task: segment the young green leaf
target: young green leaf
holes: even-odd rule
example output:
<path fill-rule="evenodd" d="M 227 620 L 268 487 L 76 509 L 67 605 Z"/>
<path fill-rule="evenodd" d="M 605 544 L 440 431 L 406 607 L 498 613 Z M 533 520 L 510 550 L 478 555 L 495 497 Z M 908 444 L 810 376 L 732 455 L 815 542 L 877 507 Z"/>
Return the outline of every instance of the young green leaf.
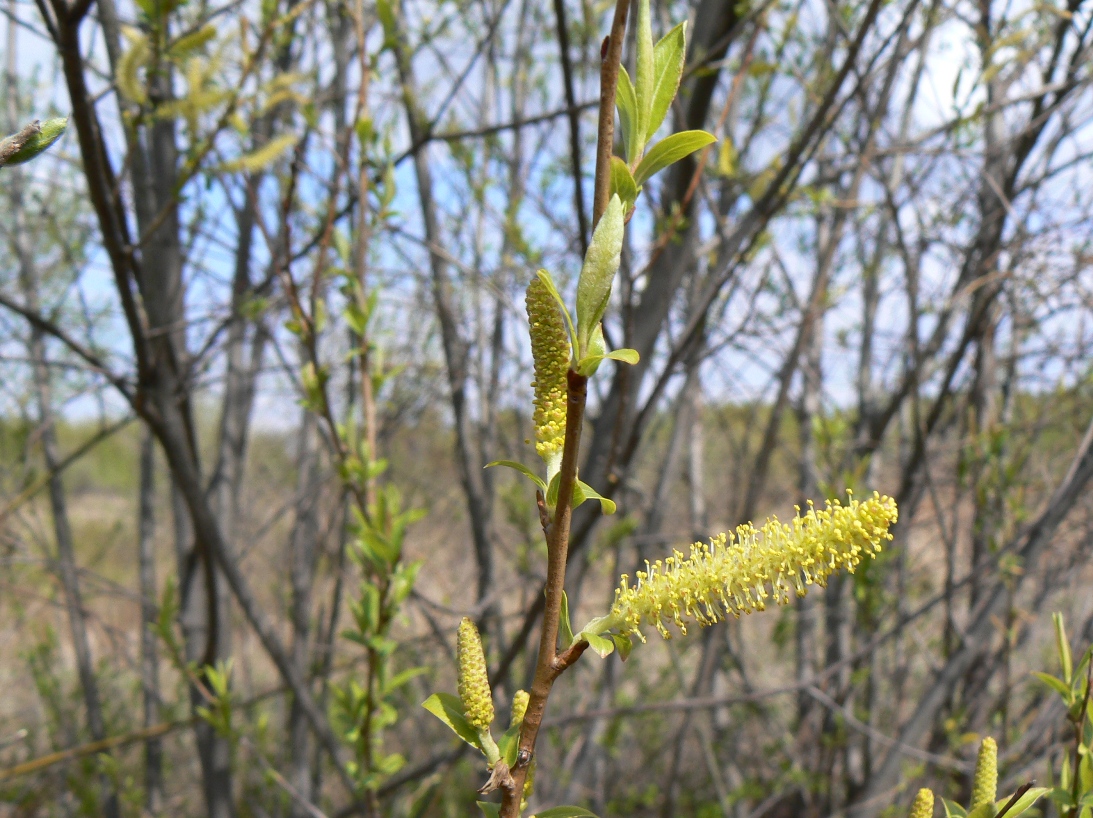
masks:
<path fill-rule="evenodd" d="M 587 500 L 592 499 L 599 500 L 601 507 L 601 512 L 606 515 L 614 514 L 616 510 L 616 505 L 612 500 L 603 497 L 587 484 L 577 479 L 574 489 L 573 509 L 577 507 Z"/>
<path fill-rule="evenodd" d="M 1029 809 L 1042 797 L 1049 792 L 1049 788 L 1043 787 L 1032 787 L 1022 794 L 1006 812 L 1003 818 L 1016 818 Z M 1010 797 L 998 800 L 994 805 L 994 814 L 996 814 L 1009 803 Z"/>
<path fill-rule="evenodd" d="M 487 818 L 499 818 L 500 814 L 500 804 L 481 801 L 477 801 L 476 803 L 486 817 Z"/>
<path fill-rule="evenodd" d="M 518 462 L 509 460 L 498 460 L 487 463 L 484 468 L 488 468 L 496 466 L 504 466 L 516 470 L 530 479 L 537 485 L 539 489 L 545 492 L 547 489 L 547 485 L 545 481 L 528 467 Z"/>
<path fill-rule="evenodd" d="M 501 757 L 510 768 L 515 765 L 519 746 L 519 740 L 521 725 L 517 724 L 509 727 L 505 732 L 497 743 L 498 749 Z"/>
<path fill-rule="evenodd" d="M 1072 659 L 1068 640 L 1065 631 L 1063 615 L 1057 611 L 1053 616 L 1058 652 L 1061 664 L 1063 681 L 1069 686 L 1071 682 L 1073 672 Z"/>
<path fill-rule="evenodd" d="M 459 698 L 451 694 L 441 693 L 434 693 L 421 705 L 443 722 L 464 741 L 474 747 L 481 749 L 480 742 L 477 732 L 469 722 L 464 714 L 462 704 Z"/>
<path fill-rule="evenodd" d="M 1061 680 L 1048 674 L 1040 672 L 1034 672 L 1031 674 L 1042 682 L 1058 692 L 1069 702 L 1071 695 L 1070 687 Z"/>
<path fill-rule="evenodd" d="M 618 195 L 624 205 L 624 215 L 628 214 L 634 207 L 639 190 L 629 168 L 624 161 L 617 156 L 613 156 L 611 160 L 611 195 Z"/>
<path fill-rule="evenodd" d="M 613 196 L 594 232 L 591 243 L 585 257 L 577 287 L 577 339 L 576 360 L 581 360 L 588 350 L 590 337 L 606 311 L 614 278 L 620 263 L 624 224 L 623 204 L 618 196 Z"/>
<path fill-rule="evenodd" d="M 561 644 L 568 647 L 573 642 L 573 634 L 568 606 L 568 599 L 564 590 L 562 590 L 559 626 Z"/>
<path fill-rule="evenodd" d="M 685 22 L 676 26 L 659 41 L 654 48 L 654 71 L 655 81 L 649 120 L 645 137 L 646 142 L 651 139 L 663 122 L 678 91 L 684 67 L 686 49 Z"/>
<path fill-rule="evenodd" d="M 616 106 L 619 113 L 621 136 L 627 160 L 633 163 L 638 161 L 637 146 L 636 138 L 638 133 L 637 126 L 637 103 L 635 89 L 624 66 L 620 66 L 616 95 Z"/>
<path fill-rule="evenodd" d="M 958 804 L 952 801 L 943 798 L 942 801 L 947 818 L 966 818 L 966 810 Z"/>
<path fill-rule="evenodd" d="M 640 357 L 636 350 L 627 348 L 623 348 L 601 355 L 593 355 L 585 357 L 579 362 L 577 370 L 580 374 L 587 376 L 593 374 L 602 360 L 609 359 L 632 365 L 638 363 Z"/>
<path fill-rule="evenodd" d="M 704 131 L 694 130 L 675 133 L 658 142 L 645 156 L 634 173 L 635 181 L 638 185 L 642 185 L 657 172 L 715 141 L 715 136 Z"/>
<path fill-rule="evenodd" d="M 651 22 L 650 0 L 638 0 L 635 31 L 636 43 L 635 90 L 637 109 L 636 129 L 637 133 L 635 157 L 642 155 L 649 131 L 649 124 L 653 106 L 653 97 L 655 81 L 654 70 L 653 44 Z"/>
<path fill-rule="evenodd" d="M 598 818 L 595 814 L 582 807 L 576 806 L 558 806 L 536 813 L 534 818 Z"/>
<path fill-rule="evenodd" d="M 38 156 L 59 140 L 66 130 L 68 121 L 67 117 L 49 119 L 42 123 L 33 123 L 34 127 L 25 129 L 19 134 L 14 134 L 4 139 L 0 146 L 0 152 L 7 153 L 18 141 L 16 137 L 26 136 L 26 140 L 5 158 L 1 165 L 17 165 L 28 161 Z"/>
<path fill-rule="evenodd" d="M 613 652 L 615 645 L 611 638 L 606 637 L 596 634 L 583 632 L 577 635 L 578 640 L 582 639 L 588 642 L 590 648 L 598 654 L 601 658 L 605 658 Z"/>
<path fill-rule="evenodd" d="M 612 634 L 610 637 L 619 652 L 620 659 L 625 663 L 632 651 L 633 645 L 633 641 L 628 635 L 622 634 Z"/>

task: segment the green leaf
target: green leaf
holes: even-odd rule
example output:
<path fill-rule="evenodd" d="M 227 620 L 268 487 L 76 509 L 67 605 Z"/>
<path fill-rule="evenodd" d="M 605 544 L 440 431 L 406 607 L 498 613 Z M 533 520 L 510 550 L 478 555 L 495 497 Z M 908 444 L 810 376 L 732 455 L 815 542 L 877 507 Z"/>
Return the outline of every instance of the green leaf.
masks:
<path fill-rule="evenodd" d="M 994 818 L 996 809 L 993 803 L 985 803 L 967 813 L 967 818 Z"/>
<path fill-rule="evenodd" d="M 947 799 L 942 798 L 942 802 L 944 807 L 947 818 L 966 818 L 967 813 L 963 807 L 956 803 Z"/>
<path fill-rule="evenodd" d="M 477 804 L 487 818 L 500 818 L 500 805 L 495 803 L 480 801 L 476 801 Z"/>
<path fill-rule="evenodd" d="M 577 638 L 588 642 L 591 649 L 601 656 L 601 658 L 605 658 L 613 652 L 615 645 L 611 639 L 598 634 L 583 632 L 578 634 Z"/>
<path fill-rule="evenodd" d="M 568 647 L 573 641 L 573 634 L 568 606 L 568 597 L 563 589 L 561 597 L 560 619 L 559 623 L 561 644 Z"/>
<path fill-rule="evenodd" d="M 547 488 L 546 482 L 528 467 L 521 463 L 509 460 L 498 460 L 487 463 L 484 468 L 488 468 L 496 466 L 504 466 L 516 470 L 530 479 L 539 487 L 539 489 L 545 492 Z"/>
<path fill-rule="evenodd" d="M 595 814 L 585 808 L 577 806 L 558 806 L 537 813 L 532 818 L 598 818 Z"/>
<path fill-rule="evenodd" d="M 635 349 L 623 348 L 604 354 L 590 355 L 582 359 L 578 364 L 577 372 L 588 377 L 596 371 L 602 360 L 609 359 L 632 365 L 637 364 L 641 357 Z"/>
<path fill-rule="evenodd" d="M 1063 681 L 1069 686 L 1073 677 L 1073 672 L 1072 659 L 1068 640 L 1066 636 L 1064 622 L 1062 613 L 1057 612 L 1053 614 L 1053 621 L 1056 635 L 1057 647 L 1063 673 L 1062 674 Z"/>
<path fill-rule="evenodd" d="M 631 638 L 624 634 L 612 634 L 611 638 L 619 653 L 620 659 L 624 662 L 628 659 L 633 647 L 633 642 Z"/>
<path fill-rule="evenodd" d="M 606 515 L 614 514 L 616 510 L 616 504 L 611 500 L 603 497 L 587 484 L 578 479 L 574 487 L 574 496 L 572 507 L 576 508 L 587 500 L 592 499 L 599 500 L 601 507 L 601 512 Z"/>
<path fill-rule="evenodd" d="M 1050 791 L 1050 788 L 1042 787 L 1032 787 L 1020 796 L 1014 804 L 1005 814 L 1004 818 L 1016 818 L 1033 806 L 1034 803 Z M 1003 808 L 1010 800 L 1011 796 L 997 801 L 995 805 L 995 814 Z"/>
<path fill-rule="evenodd" d="M 521 724 L 517 724 L 509 727 L 498 742 L 498 749 L 502 758 L 511 769 L 515 764 L 519 746 L 519 740 Z"/>
<path fill-rule="evenodd" d="M 560 483 L 560 472 L 553 476 L 546 491 L 545 500 L 548 508 L 556 508 Z"/>
<path fill-rule="evenodd" d="M 657 172 L 715 141 L 715 136 L 704 131 L 692 130 L 673 134 L 658 142 L 642 160 L 634 175 L 637 184 L 642 185 Z"/>
<path fill-rule="evenodd" d="M 458 697 L 451 694 L 441 693 L 435 693 L 422 703 L 423 707 L 443 722 L 464 741 L 474 747 L 481 749 L 477 732 L 467 720 L 464 714 L 462 704 Z"/>
<path fill-rule="evenodd" d="M 627 160 L 631 162 L 637 161 L 638 157 L 636 153 L 637 147 L 637 101 L 634 87 L 624 66 L 620 66 L 620 70 L 616 92 L 616 104 L 619 114 L 621 135 Z"/>
<path fill-rule="evenodd" d="M 384 34 L 383 48 L 386 49 L 392 48 L 397 42 L 397 34 L 396 23 L 391 0 L 377 0 L 376 9 Z"/>
<path fill-rule="evenodd" d="M 637 105 L 636 128 L 637 132 L 637 149 L 631 161 L 642 154 L 646 143 L 652 109 L 655 80 L 654 71 L 654 47 L 652 38 L 650 0 L 638 0 L 637 8 L 635 38 L 636 38 L 635 79 L 634 85 Z"/>
<path fill-rule="evenodd" d="M 645 137 L 647 142 L 654 135 L 663 122 L 678 91 L 684 67 L 686 49 L 685 22 L 676 26 L 659 41 L 654 48 L 654 70 L 655 82 L 649 120 Z"/>
<path fill-rule="evenodd" d="M 576 355 L 577 336 L 571 316 L 567 307 L 552 279 L 549 273 L 544 269 L 539 269 L 536 274 L 559 306 L 565 318 L 571 337 L 571 346 L 573 346 L 573 353 Z"/>
<path fill-rule="evenodd" d="M 624 223 L 623 205 L 619 196 L 613 196 L 595 230 L 583 264 L 577 287 L 577 346 L 575 353 L 578 361 L 586 355 L 593 330 L 600 322 L 607 308 L 615 275 L 620 265 Z"/>
<path fill-rule="evenodd" d="M 618 195 L 624 205 L 624 215 L 628 214 L 633 208 L 639 191 L 629 168 L 623 160 L 616 156 L 611 157 L 611 195 Z"/>
<path fill-rule="evenodd" d="M 1048 674 L 1040 672 L 1033 672 L 1032 675 L 1048 686 L 1060 693 L 1063 697 L 1069 701 L 1071 693 L 1070 687 L 1061 680 Z"/>

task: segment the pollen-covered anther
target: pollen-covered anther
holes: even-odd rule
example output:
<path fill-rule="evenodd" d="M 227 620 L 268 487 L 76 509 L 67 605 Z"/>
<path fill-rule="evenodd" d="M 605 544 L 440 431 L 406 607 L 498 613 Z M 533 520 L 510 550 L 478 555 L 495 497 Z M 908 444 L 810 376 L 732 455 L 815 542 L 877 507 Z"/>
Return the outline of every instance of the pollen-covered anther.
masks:
<path fill-rule="evenodd" d="M 480 731 L 488 730 L 494 719 L 494 710 L 483 647 L 477 628 L 469 618 L 464 617 L 459 627 L 457 638 L 458 684 L 459 696 L 464 708 L 464 713 L 471 726 Z"/>
<path fill-rule="evenodd" d="M 828 576 L 837 570 L 853 571 L 865 556 L 874 557 L 893 536 L 888 532 L 899 516 L 893 499 L 876 493 L 863 503 L 851 498 L 845 506 L 836 499 L 820 511 L 811 506 L 786 526 L 773 517 L 760 528 L 747 524 L 712 539 L 709 544 L 695 543 L 686 557 L 679 550 L 665 560 L 646 564 L 646 570 L 636 572 L 634 586 L 622 575 L 610 616 L 621 632 L 644 638 L 639 628 L 642 624 L 654 626 L 666 639 L 670 636 L 666 626 L 671 622 L 685 635 L 690 624 L 711 625 L 727 617 L 764 610 L 768 599 L 786 605 L 794 595 L 804 595 L 807 584 L 825 585 Z"/>
<path fill-rule="evenodd" d="M 560 456 L 564 443 L 566 422 L 567 377 L 570 359 L 570 345 L 564 317 L 560 307 L 540 278 L 536 277 L 528 286 L 525 300 L 529 323 L 535 379 L 532 383 L 535 409 L 533 416 L 537 453 L 547 462 Z"/>

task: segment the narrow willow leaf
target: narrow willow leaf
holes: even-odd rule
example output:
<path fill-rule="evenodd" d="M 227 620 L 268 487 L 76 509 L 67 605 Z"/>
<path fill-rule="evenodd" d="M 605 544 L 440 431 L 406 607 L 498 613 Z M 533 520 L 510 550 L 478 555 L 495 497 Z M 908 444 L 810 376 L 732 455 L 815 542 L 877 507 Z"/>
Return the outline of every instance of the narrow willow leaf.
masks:
<path fill-rule="evenodd" d="M 477 801 L 476 803 L 486 817 L 487 818 L 500 818 L 500 804 L 482 801 Z"/>
<path fill-rule="evenodd" d="M 635 161 L 637 156 L 642 155 L 646 143 L 653 103 L 653 97 L 655 81 L 652 31 L 651 24 L 650 0 L 638 0 L 636 26 L 636 59 L 634 84 L 637 107 L 636 129 L 637 133 L 637 149 L 630 161 Z"/>
<path fill-rule="evenodd" d="M 1063 681 L 1069 686 L 1073 677 L 1073 670 L 1072 659 L 1068 640 L 1065 631 L 1065 627 L 1062 613 L 1057 612 L 1053 614 L 1053 620 L 1057 643 L 1057 648 L 1063 672 L 1062 675 Z"/>
<path fill-rule="evenodd" d="M 663 122 L 678 91 L 684 67 L 686 49 L 685 22 L 676 26 L 658 42 L 654 48 L 654 71 L 655 81 L 649 120 L 645 137 L 646 142 L 651 139 Z"/>
<path fill-rule="evenodd" d="M 440 693 L 435 693 L 422 703 L 423 707 L 443 722 L 464 741 L 474 747 L 481 749 L 477 733 L 465 717 L 460 699 L 452 694 Z"/>
<path fill-rule="evenodd" d="M 1033 672 L 1032 675 L 1061 694 L 1065 698 L 1069 700 L 1071 692 L 1069 686 L 1065 684 L 1062 680 L 1048 674 L 1040 672 Z"/>
<path fill-rule="evenodd" d="M 619 113 L 621 134 L 627 161 L 632 162 L 638 161 L 636 137 L 637 137 L 637 103 L 635 90 L 628 73 L 624 67 L 620 66 L 616 95 L 616 106 Z"/>
<path fill-rule="evenodd" d="M 613 281 L 620 264 L 624 224 L 623 204 L 619 196 L 613 196 L 595 230 L 583 264 L 577 287 L 577 344 L 576 359 L 580 360 L 588 351 L 590 337 L 605 313 L 610 297 Z"/>
<path fill-rule="evenodd" d="M 642 185 L 657 172 L 715 141 L 715 136 L 704 131 L 696 130 L 676 133 L 658 142 L 643 159 L 634 174 L 636 184 Z"/>
<path fill-rule="evenodd" d="M 490 468 L 496 466 L 504 466 L 516 470 L 530 479 L 544 492 L 548 489 L 545 481 L 528 467 L 523 464 L 516 461 L 506 460 L 497 460 L 486 464 L 485 468 Z"/>
<path fill-rule="evenodd" d="M 559 806 L 535 813 L 535 818 L 598 818 L 595 814 L 584 808 L 577 806 Z"/>
<path fill-rule="evenodd" d="M 567 595 L 563 589 L 562 593 L 559 624 L 561 645 L 568 646 L 573 642 L 573 633 L 569 611 Z"/>
<path fill-rule="evenodd" d="M 611 160 L 611 195 L 618 195 L 624 205 L 624 215 L 628 214 L 634 207 L 639 191 L 633 176 L 627 164 L 619 157 L 613 156 Z"/>
<path fill-rule="evenodd" d="M 1009 810 L 1005 814 L 1004 818 L 1016 818 L 1029 809 L 1042 797 L 1050 791 L 1047 787 L 1034 787 L 1029 789 L 1021 795 Z M 995 810 L 995 814 L 1008 804 L 1009 798 L 998 800 L 994 806 Z"/>

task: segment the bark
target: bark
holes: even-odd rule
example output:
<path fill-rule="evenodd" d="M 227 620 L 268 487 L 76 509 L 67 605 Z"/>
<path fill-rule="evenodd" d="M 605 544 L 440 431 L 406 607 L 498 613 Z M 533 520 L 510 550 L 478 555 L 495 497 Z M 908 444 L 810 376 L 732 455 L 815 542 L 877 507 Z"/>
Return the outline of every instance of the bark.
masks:
<path fill-rule="evenodd" d="M 291 615 L 293 632 L 292 657 L 297 671 L 302 678 L 308 678 L 310 670 L 311 640 L 311 600 L 318 549 L 318 469 L 314 412 L 304 409 L 298 436 L 296 518 L 291 536 L 289 558 L 292 592 Z M 309 731 L 305 713 L 298 702 L 293 701 L 290 709 L 288 726 L 289 760 L 288 778 L 291 784 L 310 801 L 315 801 L 316 793 L 311 791 L 312 778 L 309 760 Z M 290 814 L 292 818 L 306 818 L 310 812 L 294 801 Z"/>
<path fill-rule="evenodd" d="M 138 532 L 139 583 L 141 604 L 140 656 L 143 694 L 143 725 L 147 729 L 160 722 L 160 695 L 156 626 L 158 618 L 155 561 L 155 474 L 154 437 L 145 429 L 141 443 Z M 158 815 L 163 807 L 163 760 L 162 741 L 158 736 L 147 740 L 144 747 L 145 759 L 145 810 L 150 816 Z"/>

